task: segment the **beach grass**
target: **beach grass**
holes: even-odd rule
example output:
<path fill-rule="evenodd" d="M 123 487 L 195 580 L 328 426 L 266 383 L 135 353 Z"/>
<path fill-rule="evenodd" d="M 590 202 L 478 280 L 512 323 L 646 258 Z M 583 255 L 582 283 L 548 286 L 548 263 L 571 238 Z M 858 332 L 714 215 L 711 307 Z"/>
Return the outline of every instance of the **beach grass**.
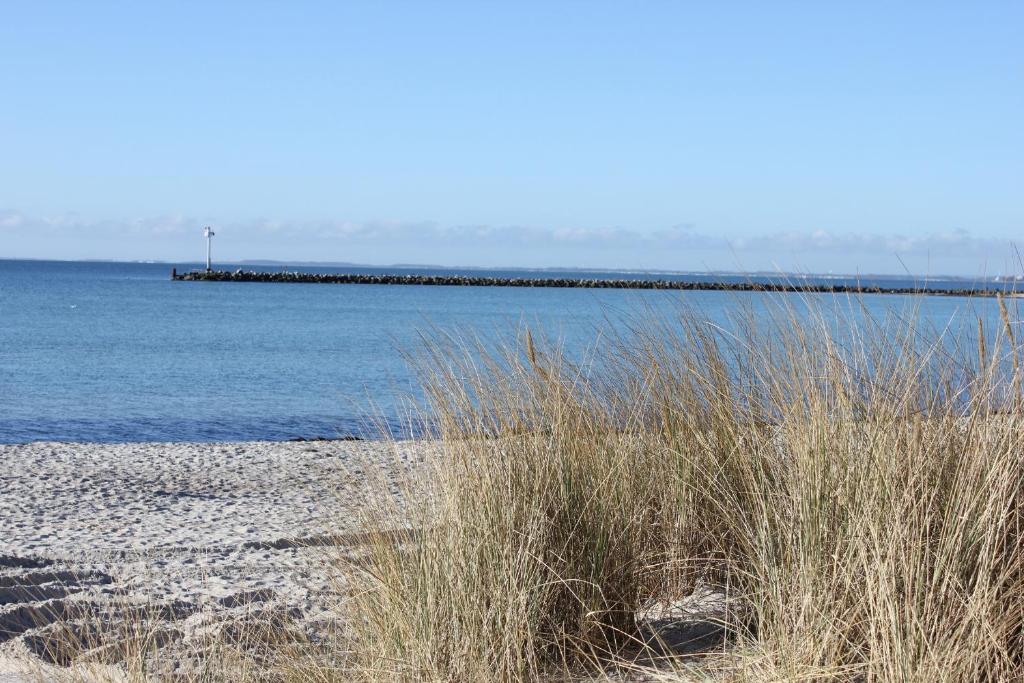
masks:
<path fill-rule="evenodd" d="M 760 314 L 742 313 L 728 325 L 714 325 L 692 309 L 673 319 L 644 319 L 606 335 L 587 358 L 574 359 L 524 329 L 517 343 L 498 349 L 432 334 L 417 359 L 425 377 L 430 415 L 444 451 L 425 476 L 410 482 L 410 498 L 421 503 L 400 513 L 400 526 L 417 531 L 400 539 L 382 536 L 370 544 L 368 556 L 341 569 L 355 589 L 346 614 L 354 637 L 346 676 L 367 681 L 510 681 L 642 676 L 660 680 L 687 680 L 703 675 L 743 681 L 1003 681 L 1024 679 L 1024 562 L 1020 544 L 1024 518 L 1024 440 L 1016 321 L 1004 305 L 1000 329 L 984 329 L 980 340 L 956 331 L 927 329 L 913 309 L 889 320 L 872 320 L 851 301 L 845 315 L 803 299 Z M 718 596 L 719 609 L 687 618 L 712 624 L 711 639 L 668 644 L 644 621 L 651 605 L 688 606 L 695 592 Z M 395 510 L 367 507 L 365 524 L 395 525 Z"/>

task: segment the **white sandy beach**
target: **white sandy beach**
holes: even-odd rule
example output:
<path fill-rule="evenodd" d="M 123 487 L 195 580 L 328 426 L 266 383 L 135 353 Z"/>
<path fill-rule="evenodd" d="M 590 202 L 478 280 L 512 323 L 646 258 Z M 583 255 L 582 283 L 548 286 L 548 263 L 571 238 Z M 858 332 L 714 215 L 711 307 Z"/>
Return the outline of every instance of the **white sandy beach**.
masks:
<path fill-rule="evenodd" d="M 114 642 L 123 604 L 138 604 L 160 612 L 168 642 L 185 642 L 196 633 L 251 617 L 287 617 L 314 637 L 334 621 L 331 605 L 336 595 L 321 567 L 311 566 L 331 538 L 359 531 L 352 507 L 364 499 L 365 483 L 382 475 L 394 482 L 394 473 L 424 457 L 425 443 L 309 442 L 74 444 L 44 442 L 0 447 L 0 657 L 38 657 L 64 665 L 65 650 L 55 640 L 62 624 L 100 624 L 111 632 L 93 641 Z"/>

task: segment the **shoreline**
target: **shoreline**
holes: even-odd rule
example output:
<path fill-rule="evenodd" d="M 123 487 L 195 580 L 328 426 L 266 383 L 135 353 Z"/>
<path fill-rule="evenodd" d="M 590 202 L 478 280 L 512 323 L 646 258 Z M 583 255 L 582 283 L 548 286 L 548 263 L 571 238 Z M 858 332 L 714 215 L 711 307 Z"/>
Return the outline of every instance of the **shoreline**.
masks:
<path fill-rule="evenodd" d="M 426 439 L 404 438 L 399 439 L 366 437 L 353 435 L 340 437 L 295 437 L 284 439 L 244 438 L 228 440 L 130 440 L 108 441 L 86 440 L 69 440 L 49 438 L 43 438 L 26 441 L 0 441 L 0 450 L 11 447 L 42 445 L 101 447 L 136 446 L 208 446 L 213 447 L 252 444 L 275 444 L 284 446 L 291 445 L 364 444 L 371 445 L 424 443 Z"/>

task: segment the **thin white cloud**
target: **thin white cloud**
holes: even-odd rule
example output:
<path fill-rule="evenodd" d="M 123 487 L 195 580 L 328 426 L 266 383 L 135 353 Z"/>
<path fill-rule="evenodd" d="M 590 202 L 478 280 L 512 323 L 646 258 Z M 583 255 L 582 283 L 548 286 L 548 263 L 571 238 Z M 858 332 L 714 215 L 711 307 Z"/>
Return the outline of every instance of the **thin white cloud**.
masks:
<path fill-rule="evenodd" d="M 136 218 L 132 220 L 95 220 L 87 219 L 76 214 L 63 214 L 52 216 L 33 216 L 11 210 L 0 210 L 0 231 L 51 236 L 71 236 L 86 235 L 98 237 L 131 235 L 160 237 L 187 234 L 195 229 L 196 221 L 181 215 Z"/>
<path fill-rule="evenodd" d="M 816 230 L 808 232 L 785 232 L 753 237 L 738 238 L 731 241 L 732 246 L 739 250 L 810 252 L 849 252 L 867 254 L 897 254 L 908 253 L 946 255 L 952 256 L 983 255 L 1008 251 L 1012 246 L 1010 240 L 975 236 L 963 229 L 918 235 L 863 233 L 834 233 L 824 230 Z"/>
<path fill-rule="evenodd" d="M 476 225 L 443 225 L 435 222 L 353 221 L 291 222 L 275 220 L 255 220 L 217 223 L 223 233 L 266 242 L 277 240 L 389 245 L 402 244 L 438 244 L 481 248 L 514 245 L 522 248 L 667 250 L 677 252 L 690 250 L 792 254 L 821 253 L 848 254 L 926 254 L 951 257 L 1005 255 L 1011 250 L 1010 240 L 976 236 L 966 230 L 939 231 L 924 235 L 884 234 L 870 232 L 838 233 L 822 229 L 768 233 L 750 236 L 731 237 L 703 232 L 691 223 L 681 223 L 664 229 L 647 232 L 620 227 L 539 227 Z M 166 239 L 194 237 L 207 221 L 181 214 L 137 218 L 132 220 L 89 220 L 75 214 L 52 216 L 33 216 L 12 210 L 0 210 L 0 233 L 19 233 L 25 236 L 111 238 L 124 237 Z"/>

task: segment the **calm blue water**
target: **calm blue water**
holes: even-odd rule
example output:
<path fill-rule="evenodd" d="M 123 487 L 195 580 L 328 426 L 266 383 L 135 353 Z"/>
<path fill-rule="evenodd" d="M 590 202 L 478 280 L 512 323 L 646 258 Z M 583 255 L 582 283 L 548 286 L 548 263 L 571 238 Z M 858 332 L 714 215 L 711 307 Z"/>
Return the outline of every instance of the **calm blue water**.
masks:
<path fill-rule="evenodd" d="M 564 340 L 569 349 L 584 350 L 606 319 L 620 320 L 644 309 L 672 312 L 682 300 L 712 318 L 725 318 L 729 311 L 764 294 L 561 289 L 170 282 L 171 265 L 187 270 L 196 264 L 146 264 L 0 261 L 0 442 L 43 440 L 110 441 L 219 441 L 369 434 L 366 416 L 400 417 L 399 397 L 416 392 L 416 384 L 399 351 L 417 348 L 418 333 L 431 326 L 492 339 L 511 334 L 522 321 Z M 993 321 L 997 315 L 994 301 L 934 297 L 921 300 L 922 312 L 939 327 L 968 310 Z M 869 296 L 864 300 L 873 313 L 908 305 L 905 297 Z M 553 271 L 471 271 L 478 274 L 543 277 L 564 275 Z M 397 269 L 290 268 L 323 272 L 393 272 Z M 573 272 L 574 277 L 625 277 L 629 274 Z M 906 279 L 870 280 L 886 286 L 905 286 Z M 934 281 L 930 286 L 963 287 L 964 281 Z M 415 272 L 470 272 L 419 268 Z"/>

